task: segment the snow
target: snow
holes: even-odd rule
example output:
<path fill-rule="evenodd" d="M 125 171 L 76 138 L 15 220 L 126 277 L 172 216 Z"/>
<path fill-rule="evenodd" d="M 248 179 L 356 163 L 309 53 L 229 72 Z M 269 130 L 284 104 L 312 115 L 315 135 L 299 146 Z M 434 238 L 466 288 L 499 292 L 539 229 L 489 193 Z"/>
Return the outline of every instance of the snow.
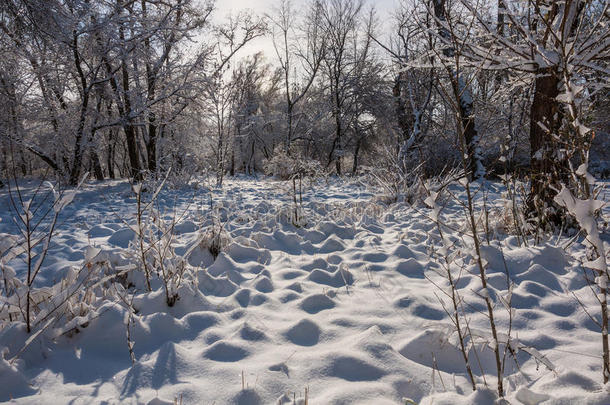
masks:
<path fill-rule="evenodd" d="M 447 282 L 438 275 L 439 263 L 430 251 L 442 249 L 465 267 L 457 283 L 473 335 L 490 336 L 482 295 L 496 299 L 495 313 L 503 341 L 510 317 L 500 302 L 511 301 L 514 310 L 510 346 L 518 349 L 519 366 L 508 360 L 505 368 L 507 399 L 514 404 L 610 403 L 610 394 L 601 382 L 601 331 L 582 308 L 598 318 L 600 309 L 576 258 L 585 259 L 580 242 L 561 249 L 562 241 L 521 248 L 509 234 L 481 247 L 482 260 L 487 264 L 488 290 L 482 290 L 476 268 L 465 252 L 454 253 L 464 228 L 459 202 L 444 201 L 435 191 L 424 202 L 410 206 L 403 203 L 386 206 L 374 202 L 378 193 L 362 185 L 358 179 L 319 181 L 303 186 L 303 224 L 293 224 L 292 183 L 266 179 L 229 178 L 221 191 L 198 187 L 160 191 L 158 199 L 164 217 L 178 217 L 172 246 L 177 255 L 185 254 L 195 276 L 176 288 L 181 299 L 168 308 L 161 282 L 153 282 L 153 292 L 146 292 L 141 279 L 131 276 L 136 288 L 126 291 L 138 312 L 132 314 L 120 300 L 89 296 L 93 310 L 73 319 L 69 326 L 52 325 L 14 358 L 29 337 L 22 324 L 4 322 L 0 329 L 0 400 L 21 403 L 126 403 L 159 404 L 183 403 L 252 404 L 305 403 L 305 390 L 311 404 L 471 404 L 496 402 L 493 350 L 481 342 L 469 346 L 470 362 L 479 390 L 471 390 L 454 328 L 438 298 Z M 135 239 L 135 196 L 127 181 L 84 184 L 61 213 L 57 230 L 36 285 L 50 287 L 87 263 L 107 261 L 117 270 L 135 274 L 131 242 Z M 200 241 L 215 221 L 221 221 L 225 247 L 215 259 Z M 9 208 L 0 209 L 0 246 L 17 232 Z M 488 204 L 501 200 L 502 187 L 488 185 Z M 18 275 L 26 270 L 24 262 L 14 259 L 10 264 Z M 430 216 L 445 222 L 442 241 Z M 0 207 L 9 207 L 6 190 L 0 192 Z M 452 192 L 463 198 L 460 185 L 453 185 Z M 578 204 L 574 208 L 584 212 L 592 208 Z M 129 343 L 135 355 L 135 363 L 130 362 Z M 34 184 L 23 183 L 24 190 L 31 190 Z M 508 289 L 506 273 L 515 286 Z"/>

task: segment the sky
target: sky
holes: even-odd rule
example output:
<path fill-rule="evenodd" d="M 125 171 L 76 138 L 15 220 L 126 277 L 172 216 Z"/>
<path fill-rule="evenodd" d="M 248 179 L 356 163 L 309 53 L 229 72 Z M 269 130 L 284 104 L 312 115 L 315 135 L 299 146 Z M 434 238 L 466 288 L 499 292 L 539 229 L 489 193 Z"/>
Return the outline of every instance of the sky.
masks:
<path fill-rule="evenodd" d="M 271 13 L 274 7 L 279 4 L 279 0 L 216 0 L 216 18 L 221 19 L 230 13 L 235 14 L 242 10 L 249 10 L 258 14 Z M 275 53 L 271 38 L 267 37 L 263 38 L 259 38 L 251 42 L 244 50 L 240 56 L 244 56 L 251 55 L 262 50 L 265 54 L 268 61 L 272 62 L 275 58 Z M 398 0 L 365 0 L 365 8 L 367 9 L 373 5 L 377 11 L 378 17 L 381 23 L 387 22 L 390 18 L 391 14 L 395 7 Z M 294 9 L 299 10 L 304 10 L 312 0 L 292 0 Z"/>

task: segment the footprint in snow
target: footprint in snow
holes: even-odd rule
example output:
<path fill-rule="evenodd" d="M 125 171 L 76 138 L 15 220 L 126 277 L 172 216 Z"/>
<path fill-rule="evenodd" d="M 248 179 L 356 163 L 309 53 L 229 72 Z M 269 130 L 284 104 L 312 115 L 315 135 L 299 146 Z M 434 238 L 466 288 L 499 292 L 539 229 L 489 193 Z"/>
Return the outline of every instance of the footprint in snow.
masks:
<path fill-rule="evenodd" d="M 308 319 L 302 319 L 296 324 L 289 328 L 284 334 L 287 339 L 293 343 L 302 346 L 313 346 L 317 344 L 320 337 L 321 331 L 318 325 L 314 322 Z"/>
<path fill-rule="evenodd" d="M 279 298 L 279 301 L 282 303 L 287 303 L 295 300 L 301 297 L 300 296 L 300 295 L 294 292 L 291 291 L 283 295 Z"/>
<path fill-rule="evenodd" d="M 424 268 L 419 262 L 412 258 L 408 258 L 407 260 L 402 261 L 397 264 L 396 270 L 403 275 L 410 278 L 424 279 Z"/>
<path fill-rule="evenodd" d="M 264 276 L 263 276 L 256 282 L 255 287 L 256 290 L 262 293 L 269 293 L 273 291 L 274 289 L 273 284 L 269 278 Z"/>
<path fill-rule="evenodd" d="M 249 351 L 241 347 L 234 344 L 223 341 L 218 341 L 205 350 L 203 356 L 208 359 L 215 361 L 222 362 L 234 362 L 239 361 L 250 355 Z"/>
<path fill-rule="evenodd" d="M 415 307 L 413 314 L 416 316 L 429 320 L 439 320 L 444 319 L 445 313 L 440 310 L 434 308 L 430 306 L 421 304 Z"/>
<path fill-rule="evenodd" d="M 383 377 L 386 373 L 385 371 L 363 360 L 349 356 L 339 356 L 331 360 L 330 364 L 325 371 L 325 374 L 329 376 L 336 377 L 349 381 L 355 382 L 364 381 L 370 381 L 377 380 Z"/>
<path fill-rule="evenodd" d="M 324 310 L 333 308 L 335 305 L 334 301 L 325 294 L 315 294 L 307 297 L 303 299 L 300 305 L 301 309 L 311 314 L 314 314 Z"/>
<path fill-rule="evenodd" d="M 250 388 L 248 388 L 240 391 L 233 399 L 233 400 L 229 402 L 238 405 L 255 405 L 264 404 L 261 398 L 255 390 Z"/>
<path fill-rule="evenodd" d="M 362 256 L 362 260 L 370 262 L 377 262 L 377 263 L 386 261 L 388 257 L 388 255 L 384 253 L 380 252 L 376 253 L 367 253 Z"/>
<path fill-rule="evenodd" d="M 266 335 L 263 331 L 252 326 L 245 322 L 240 329 L 239 334 L 242 339 L 250 341 L 262 341 L 267 339 Z"/>

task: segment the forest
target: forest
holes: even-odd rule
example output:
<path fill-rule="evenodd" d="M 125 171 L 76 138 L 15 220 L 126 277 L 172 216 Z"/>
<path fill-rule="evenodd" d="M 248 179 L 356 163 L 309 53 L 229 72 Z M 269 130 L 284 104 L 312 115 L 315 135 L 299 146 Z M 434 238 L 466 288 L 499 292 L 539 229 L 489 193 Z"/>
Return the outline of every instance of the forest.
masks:
<path fill-rule="evenodd" d="M 0 400 L 28 403 L 442 404 L 610 404 L 610 346 L 608 337 L 610 117 L 610 4 L 603 0 L 395 0 L 390 12 L 380 12 L 372 0 L 269 0 L 266 12 L 254 12 L 245 1 L 223 13 L 219 0 L 0 0 Z"/>

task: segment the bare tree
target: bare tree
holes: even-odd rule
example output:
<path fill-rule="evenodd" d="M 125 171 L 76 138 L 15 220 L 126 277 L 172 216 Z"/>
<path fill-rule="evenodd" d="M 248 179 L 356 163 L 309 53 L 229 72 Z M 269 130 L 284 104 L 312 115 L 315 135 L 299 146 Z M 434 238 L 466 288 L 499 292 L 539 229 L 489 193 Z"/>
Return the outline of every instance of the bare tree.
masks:
<path fill-rule="evenodd" d="M 351 90 L 360 67 L 368 58 L 371 38 L 367 35 L 360 41 L 359 30 L 362 9 L 364 4 L 363 0 L 352 1 L 346 0 L 328 0 L 321 3 L 322 25 L 327 42 L 325 57 L 323 62 L 324 68 L 324 75 L 328 88 L 329 98 L 334 124 L 334 134 L 327 161 L 327 167 L 334 162 L 337 174 L 342 175 L 341 158 L 344 148 L 344 136 L 347 131 L 347 114 L 348 104 L 352 95 Z"/>
<path fill-rule="evenodd" d="M 457 114 L 458 126 L 463 129 L 457 132 L 463 132 L 468 158 L 468 175 L 472 178 L 481 177 L 484 173 L 478 150 L 479 137 L 475 124 L 475 118 L 473 110 L 473 97 L 469 82 L 460 66 L 462 48 L 461 37 L 456 34 L 457 22 L 451 16 L 445 0 L 432 0 L 433 11 L 437 28 L 437 36 L 441 50 L 438 54 L 448 74 Z"/>
<path fill-rule="evenodd" d="M 272 38 L 279 65 L 282 71 L 285 96 L 285 103 L 287 126 L 284 147 L 289 155 L 295 128 L 294 120 L 295 109 L 298 103 L 305 97 L 316 77 L 322 62 L 326 46 L 326 42 L 321 25 L 321 4 L 314 1 L 305 18 L 303 27 L 297 27 L 299 22 L 291 0 L 280 0 L 279 5 L 275 10 L 274 14 L 268 16 L 272 24 L 273 30 Z"/>

